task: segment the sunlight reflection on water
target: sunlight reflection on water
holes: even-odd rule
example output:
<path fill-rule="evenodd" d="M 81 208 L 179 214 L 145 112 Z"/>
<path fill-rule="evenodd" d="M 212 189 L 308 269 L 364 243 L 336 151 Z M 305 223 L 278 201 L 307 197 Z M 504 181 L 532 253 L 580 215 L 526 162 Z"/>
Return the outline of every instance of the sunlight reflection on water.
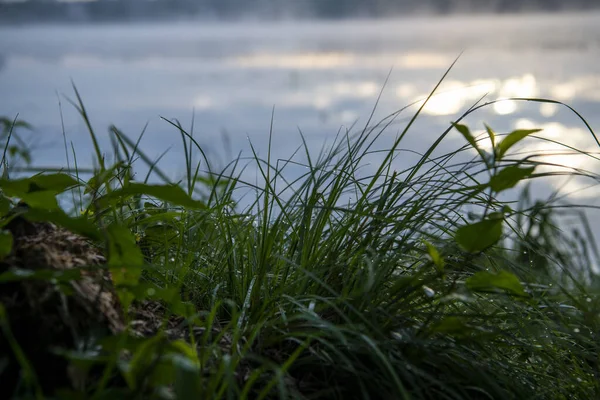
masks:
<path fill-rule="evenodd" d="M 0 57 L 3 61 L 0 77 L 0 95 L 0 115 L 17 115 L 35 125 L 42 134 L 31 142 L 39 147 L 34 159 L 41 165 L 64 164 L 60 116 L 58 112 L 56 92 L 72 97 L 71 78 L 77 84 L 99 133 L 112 122 L 134 138 L 148 120 L 150 124 L 142 145 L 151 156 L 156 156 L 169 146 L 174 146 L 161 163 L 175 178 L 182 175 L 179 135 L 157 117 L 176 118 L 189 127 L 193 109 L 198 140 L 209 152 L 220 153 L 222 132 L 229 134 L 232 154 L 249 150 L 247 135 L 260 153 L 265 153 L 271 118 L 274 114 L 274 146 L 276 157 L 286 158 L 302 143 L 297 129 L 302 130 L 309 147 L 316 152 L 343 127 L 363 127 L 389 73 L 389 78 L 375 114 L 375 121 L 413 102 L 417 104 L 401 115 L 382 138 L 382 147 L 391 142 L 456 57 L 465 51 L 438 91 L 423 108 L 424 113 L 406 137 L 405 148 L 424 150 L 452 121 L 486 94 L 485 101 L 514 97 L 548 97 L 569 103 L 582 113 L 594 129 L 600 127 L 600 39 L 600 14 L 552 15 L 465 17 L 406 20 L 242 24 L 181 24 L 30 27 L 12 28 L 0 27 Z M 466 122 L 475 129 L 482 129 L 484 120 L 501 133 L 517 127 L 543 127 L 541 137 L 563 141 L 587 151 L 599 150 L 584 125 L 563 107 L 554 104 L 501 101 L 469 117 Z M 71 107 L 63 105 L 67 137 L 87 155 L 92 153 L 82 122 Z M 545 158 L 575 168 L 599 170 L 595 159 L 553 154 Z M 442 151 L 451 151 L 465 143 L 459 135 L 453 133 L 444 141 Z M 529 150 L 557 153 L 548 142 L 536 141 Z"/>

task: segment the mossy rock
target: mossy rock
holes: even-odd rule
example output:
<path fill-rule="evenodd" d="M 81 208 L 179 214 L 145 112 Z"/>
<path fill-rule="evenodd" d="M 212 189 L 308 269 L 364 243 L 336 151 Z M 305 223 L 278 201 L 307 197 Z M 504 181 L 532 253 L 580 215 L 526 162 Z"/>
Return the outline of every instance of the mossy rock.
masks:
<path fill-rule="evenodd" d="M 0 283 L 0 301 L 6 309 L 10 330 L 35 371 L 38 380 L 45 393 L 50 393 L 57 387 L 73 386 L 75 382 L 65 358 L 56 354 L 56 349 L 73 350 L 83 350 L 92 345 L 95 340 L 105 335 L 119 333 L 125 328 L 122 310 L 112 284 L 108 270 L 101 267 L 107 262 L 99 248 L 81 236 L 47 222 L 31 222 L 22 216 L 15 216 L 4 228 L 13 234 L 13 245 L 11 254 L 0 262 L 0 274 L 9 271 L 79 271 L 77 279 L 64 281 L 55 279 L 25 279 Z M 9 398 L 20 381 L 20 367 L 4 335 L 0 332 L 0 359 L 4 357 L 8 362 L 0 373 L 1 386 L 0 398 Z"/>

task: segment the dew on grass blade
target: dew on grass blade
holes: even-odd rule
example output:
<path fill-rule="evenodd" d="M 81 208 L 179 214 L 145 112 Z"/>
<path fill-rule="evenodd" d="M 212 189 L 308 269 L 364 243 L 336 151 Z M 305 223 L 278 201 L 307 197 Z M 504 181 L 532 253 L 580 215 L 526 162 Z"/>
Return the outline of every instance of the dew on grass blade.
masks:
<path fill-rule="evenodd" d="M 435 291 L 429 287 L 425 286 L 423 286 L 423 288 L 424 292 L 427 297 L 431 298 L 435 296 Z"/>

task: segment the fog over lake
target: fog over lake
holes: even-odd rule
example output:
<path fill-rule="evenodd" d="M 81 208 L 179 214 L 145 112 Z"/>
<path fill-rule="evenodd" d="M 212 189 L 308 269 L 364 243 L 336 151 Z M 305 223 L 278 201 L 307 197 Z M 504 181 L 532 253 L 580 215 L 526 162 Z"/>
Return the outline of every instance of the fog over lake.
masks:
<path fill-rule="evenodd" d="M 0 115 L 22 118 L 35 126 L 35 133 L 30 136 L 36 166 L 59 166 L 66 165 L 58 101 L 61 97 L 66 136 L 76 146 L 79 164 L 91 166 L 92 147 L 83 122 L 64 96 L 74 99 L 71 79 L 79 89 L 94 125 L 108 150 L 107 128 L 112 122 L 134 140 L 149 122 L 142 145 L 147 154 L 156 158 L 167 148 L 172 147 L 160 164 L 173 178 L 183 177 L 184 165 L 179 133 L 160 118 L 178 118 L 187 129 L 194 115 L 194 134 L 206 151 L 224 162 L 241 152 L 250 157 L 249 139 L 262 155 L 266 155 L 272 113 L 274 108 L 273 158 L 288 158 L 301 143 L 300 129 L 315 153 L 327 142 L 331 142 L 341 127 L 363 126 L 391 69 L 390 76 L 375 115 L 375 121 L 417 100 L 424 99 L 456 57 L 464 52 L 401 146 L 419 151 L 427 148 L 450 123 L 487 92 L 489 100 L 507 97 L 545 97 L 564 101 L 580 112 L 594 129 L 600 129 L 600 13 L 579 14 L 426 17 L 388 20 L 351 20 L 331 22 L 158 23 L 146 24 L 0 27 Z M 597 151 L 597 145 L 583 123 L 569 110 L 550 104 L 502 102 L 475 113 L 466 121 L 479 131 L 485 122 L 501 133 L 519 127 L 541 127 L 544 135 L 587 151 Z M 380 148 L 391 142 L 416 110 L 414 106 L 399 116 L 382 141 Z M 553 156 L 556 162 L 596 171 L 599 167 L 589 159 Z M 453 150 L 465 142 L 455 131 L 443 143 L 443 151 Z M 594 192 L 582 191 L 575 196 L 592 201 Z M 566 190 L 578 189 L 579 182 L 571 182 Z"/>

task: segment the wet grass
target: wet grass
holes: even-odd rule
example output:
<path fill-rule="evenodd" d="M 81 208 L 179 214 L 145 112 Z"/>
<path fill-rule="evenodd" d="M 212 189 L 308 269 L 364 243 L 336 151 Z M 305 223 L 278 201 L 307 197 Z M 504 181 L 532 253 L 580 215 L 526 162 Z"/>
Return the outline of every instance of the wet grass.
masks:
<path fill-rule="evenodd" d="M 168 182 L 167 176 L 133 140 L 113 126 L 110 131 L 113 148 L 111 160 L 105 157 L 78 92 L 74 105 L 86 121 L 96 152 L 96 166 L 91 178 L 73 163 L 60 172 L 13 179 L 7 159 L 22 157 L 25 153 L 5 151 L 1 184 L 4 221 L 10 220 L 15 201 L 24 200 L 30 207 L 20 215 L 32 221 L 51 221 L 88 237 L 103 248 L 115 290 L 125 311 L 156 304 L 151 313 L 163 329 L 140 335 L 126 311 L 124 332 L 58 351 L 82 377 L 79 387 L 42 388 L 38 381 L 45 367 L 27 361 L 27 352 L 12 333 L 10 305 L 2 304 L 2 332 L 12 354 L 0 355 L 0 375 L 16 365 L 22 370 L 15 396 L 75 398 L 151 398 L 496 399 L 590 399 L 599 397 L 599 285 L 593 270 L 596 260 L 595 245 L 583 218 L 575 233 L 559 229 L 566 214 L 579 215 L 585 208 L 558 201 L 558 197 L 535 199 L 522 187 L 559 176 L 583 176 L 595 181 L 596 173 L 547 164 L 544 158 L 516 151 L 520 144 L 546 140 L 541 132 L 522 130 L 501 134 L 489 128 L 476 136 L 460 120 L 487 104 L 475 105 L 439 136 L 413 166 L 396 171 L 403 141 L 420 112 L 420 108 L 388 149 L 377 148 L 378 139 L 403 110 L 375 123 L 370 118 L 365 128 L 339 134 L 334 144 L 315 156 L 302 146 L 301 162 L 291 158 L 283 162 L 255 155 L 249 163 L 239 158 L 216 171 L 192 135 L 175 122 L 170 122 L 181 135 L 184 146 L 186 179 L 177 183 Z M 441 141 L 455 129 L 465 137 L 465 145 L 453 152 L 436 156 Z M 0 277 L 0 287 L 23 277 L 7 266 Z M 151 169 L 144 182 L 132 179 L 136 161 Z M 11 252 L 12 235 L 4 230 L 1 241 L 4 258 Z M 258 170 L 260 184 L 243 181 L 243 170 Z M 361 169 L 374 154 L 382 161 L 372 173 Z M 6 150 L 18 127 L 7 121 Z M 38 276 L 53 284 L 70 280 L 53 275 Z M 286 169 L 300 164 L 305 172 L 290 177 Z M 74 208 L 65 211 L 54 200 L 58 195 Z M 492 141 L 492 150 L 484 150 L 483 141 Z M 164 184 L 148 184 L 150 176 Z M 542 99 L 519 99 L 523 101 L 548 102 Z M 578 153 L 565 145 L 564 152 Z M 238 202 L 243 194 L 247 206 Z"/>

